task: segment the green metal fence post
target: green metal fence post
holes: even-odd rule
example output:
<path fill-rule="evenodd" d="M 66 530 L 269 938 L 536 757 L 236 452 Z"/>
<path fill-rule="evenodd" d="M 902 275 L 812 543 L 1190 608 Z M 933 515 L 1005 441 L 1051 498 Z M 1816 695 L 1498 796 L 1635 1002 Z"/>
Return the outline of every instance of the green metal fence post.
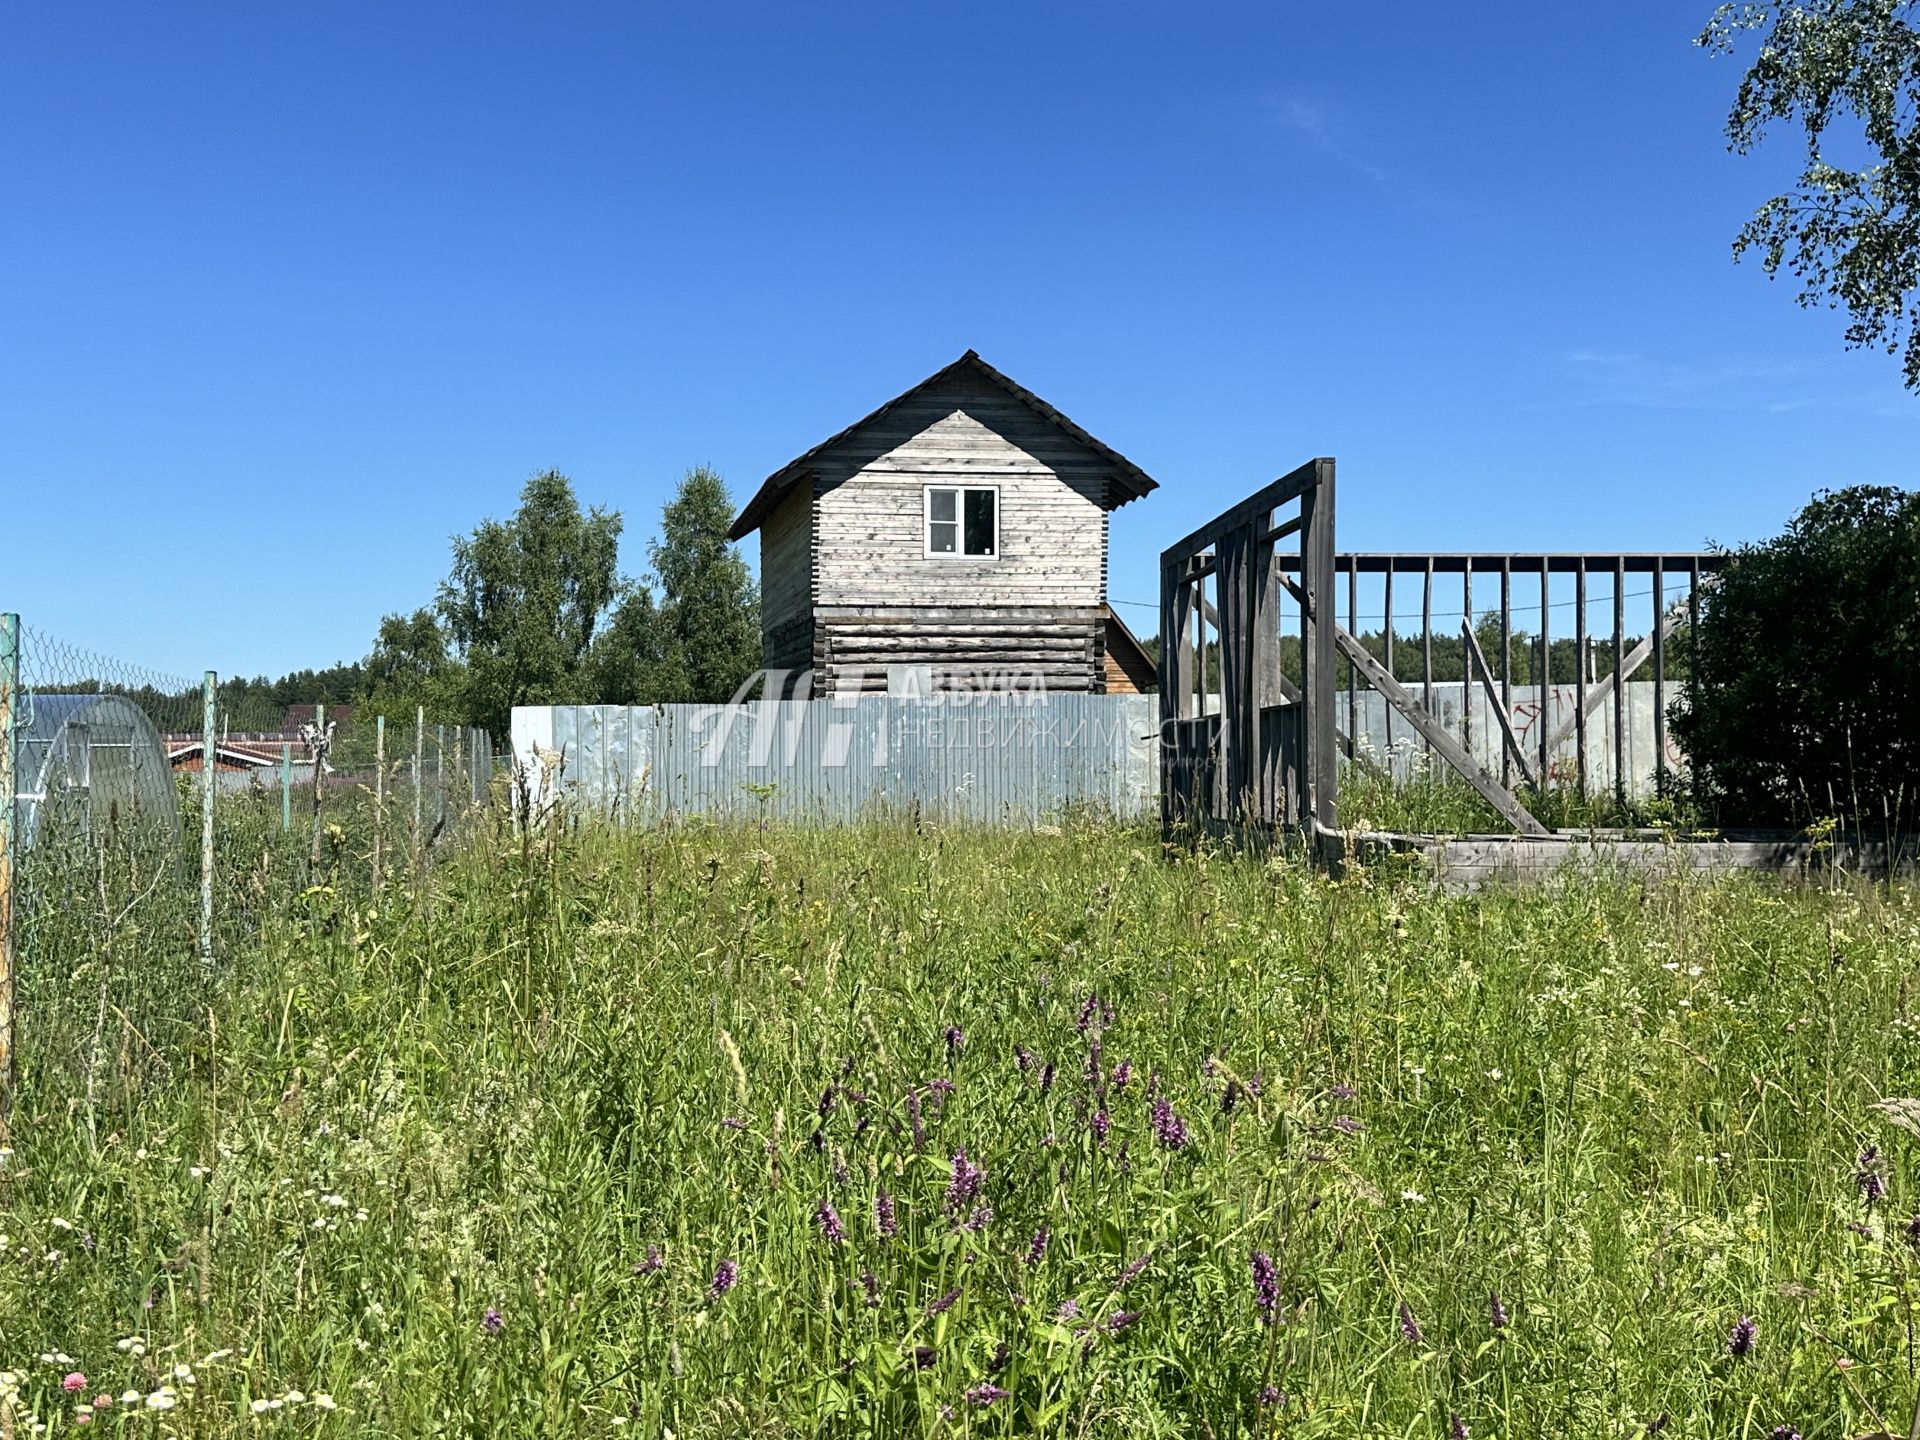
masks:
<path fill-rule="evenodd" d="M 212 965 L 213 889 L 215 814 L 214 792 L 216 776 L 217 673 L 209 669 L 203 679 L 202 801 L 199 950 L 203 966 Z"/>
<path fill-rule="evenodd" d="M 0 1144 L 8 1140 L 15 1079 L 14 1023 L 15 1003 L 14 889 L 17 870 L 15 802 L 20 659 L 20 623 L 18 614 L 0 614 Z"/>

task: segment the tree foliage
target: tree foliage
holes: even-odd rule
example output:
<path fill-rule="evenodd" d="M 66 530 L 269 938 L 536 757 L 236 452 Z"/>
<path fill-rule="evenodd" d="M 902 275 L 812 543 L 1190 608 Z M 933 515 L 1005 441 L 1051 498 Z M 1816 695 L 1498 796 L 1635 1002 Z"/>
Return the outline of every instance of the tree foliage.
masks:
<path fill-rule="evenodd" d="M 1800 303 L 1844 307 L 1849 314 L 1848 343 L 1902 353 L 1906 385 L 1920 389 L 1920 329 L 1913 308 L 1920 285 L 1920 4 L 1913 0 L 1761 0 L 1720 6 L 1699 41 L 1717 52 L 1735 52 L 1757 31 L 1760 48 L 1739 87 L 1727 124 L 1728 141 L 1738 154 L 1752 151 L 1773 121 L 1797 125 L 1806 137 L 1805 163 L 1793 189 L 1767 201 L 1737 236 L 1735 255 L 1757 251 L 1769 276 L 1784 268 L 1801 282 Z"/>
<path fill-rule="evenodd" d="M 1920 493 L 1863 485 L 1815 497 L 1780 538 L 1743 548 L 1704 598 L 1692 650 L 1693 679 L 1672 713 L 1674 732 L 1688 755 L 1699 797 L 1719 810 L 1722 822 L 1785 823 L 1828 815 L 1851 816 L 1864 822 L 1911 821 L 1920 802 Z"/>

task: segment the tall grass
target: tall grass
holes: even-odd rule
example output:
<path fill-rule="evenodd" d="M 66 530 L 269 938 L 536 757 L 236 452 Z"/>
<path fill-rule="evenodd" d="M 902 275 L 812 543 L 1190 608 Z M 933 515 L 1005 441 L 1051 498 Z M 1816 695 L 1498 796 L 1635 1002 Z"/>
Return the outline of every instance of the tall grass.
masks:
<path fill-rule="evenodd" d="M 1385 872 L 1332 881 L 1284 862 L 1162 850 L 1149 832 L 1070 824 L 1056 834 L 915 828 L 482 831 L 454 861 L 368 896 L 349 839 L 331 883 L 272 885 L 200 981 L 188 931 L 121 936 L 118 951 L 181 977 L 164 1034 L 114 1019 L 102 1074 L 89 1075 L 98 956 L 79 928 L 39 930 L 29 961 L 24 1087 L 0 1184 L 0 1364 L 16 1374 L 16 1420 L 220 1436 L 271 1427 L 347 1435 L 1639 1435 L 1668 1415 L 1671 1435 L 1907 1433 L 1913 1412 L 1919 1139 L 1875 1102 L 1920 1092 L 1919 913 L 1904 890 L 1787 889 L 1752 879 L 1568 879 L 1526 893 L 1457 898 Z M 1728 1338 L 1750 1316 L 1757 1339 L 1737 1357 Z"/>

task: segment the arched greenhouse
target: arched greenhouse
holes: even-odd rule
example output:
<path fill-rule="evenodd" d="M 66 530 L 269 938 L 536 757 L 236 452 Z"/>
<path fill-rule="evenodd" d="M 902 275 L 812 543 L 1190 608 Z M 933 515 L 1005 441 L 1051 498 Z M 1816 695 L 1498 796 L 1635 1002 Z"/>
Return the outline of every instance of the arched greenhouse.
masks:
<path fill-rule="evenodd" d="M 121 836 L 143 847 L 177 846 L 180 833 L 177 793 L 166 750 L 149 717 L 128 698 L 112 694 L 39 694 L 34 694 L 16 715 L 16 824 L 21 847 L 29 856 L 37 839 Z"/>

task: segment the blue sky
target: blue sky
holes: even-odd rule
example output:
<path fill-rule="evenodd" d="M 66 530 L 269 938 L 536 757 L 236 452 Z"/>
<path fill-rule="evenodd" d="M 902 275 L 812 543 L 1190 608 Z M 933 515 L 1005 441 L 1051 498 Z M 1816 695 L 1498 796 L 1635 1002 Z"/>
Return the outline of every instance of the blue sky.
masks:
<path fill-rule="evenodd" d="M 0 603 L 63 639 L 168 672 L 268 673 L 363 655 L 381 614 L 423 604 L 446 569 L 448 536 L 510 511 L 526 475 L 551 465 L 628 519 L 625 567 L 638 571 L 660 504 L 686 466 L 714 464 L 742 499 L 768 471 L 972 346 L 1159 478 L 1162 490 L 1114 516 L 1111 594 L 1151 602 L 1159 546 L 1312 454 L 1339 457 L 1343 548 L 1685 548 L 1770 534 L 1819 486 L 1911 482 L 1920 410 L 1885 354 L 1843 350 L 1841 323 L 1729 255 L 1740 221 L 1793 172 L 1794 138 L 1752 159 L 1728 155 L 1720 128 L 1740 67 L 1691 46 L 1713 2 L 1388 7 L 1113 0 L 933 7 L 905 4 L 207 4 L 14 5 L 0 24 L 0 570 Z"/>

